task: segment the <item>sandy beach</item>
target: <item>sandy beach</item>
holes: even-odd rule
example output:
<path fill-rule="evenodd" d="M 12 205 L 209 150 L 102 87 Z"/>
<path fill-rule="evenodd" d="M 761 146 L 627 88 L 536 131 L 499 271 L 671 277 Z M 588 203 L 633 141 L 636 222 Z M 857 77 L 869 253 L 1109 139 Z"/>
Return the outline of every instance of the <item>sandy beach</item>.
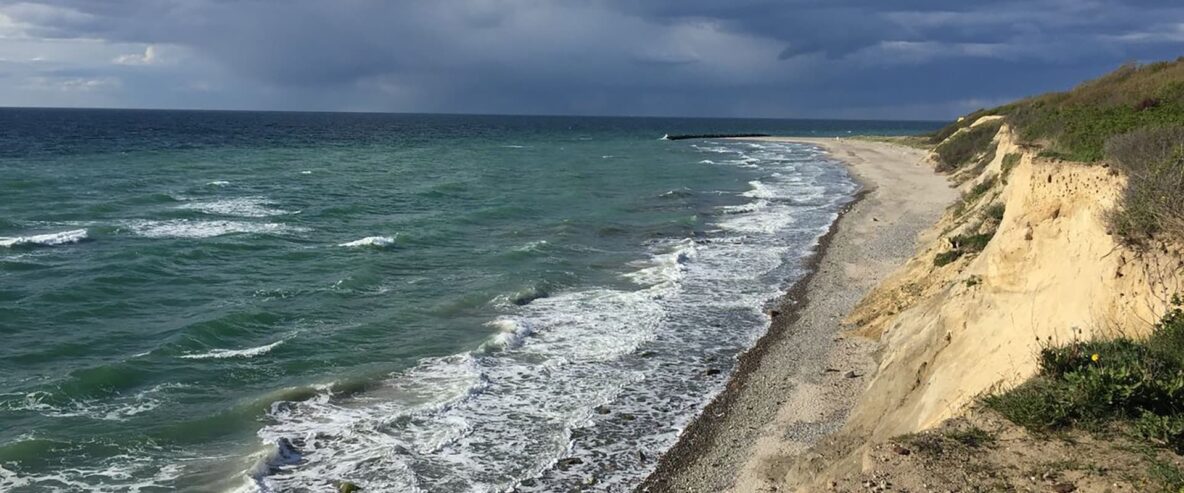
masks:
<path fill-rule="evenodd" d="M 746 140 L 789 141 L 817 144 L 845 163 L 864 188 L 858 200 L 851 204 L 820 243 L 813 261 L 813 274 L 802 280 L 783 298 L 768 334 L 743 356 L 726 390 L 685 430 L 676 446 L 664 455 L 657 469 L 638 490 L 643 491 L 770 491 L 784 477 L 794 456 L 843 425 L 852 405 L 866 384 L 865 376 L 874 369 L 877 342 L 844 334 L 842 320 L 868 291 L 914 254 L 921 233 L 937 221 L 958 193 L 924 161 L 925 151 L 897 145 L 864 140 L 766 137 Z"/>

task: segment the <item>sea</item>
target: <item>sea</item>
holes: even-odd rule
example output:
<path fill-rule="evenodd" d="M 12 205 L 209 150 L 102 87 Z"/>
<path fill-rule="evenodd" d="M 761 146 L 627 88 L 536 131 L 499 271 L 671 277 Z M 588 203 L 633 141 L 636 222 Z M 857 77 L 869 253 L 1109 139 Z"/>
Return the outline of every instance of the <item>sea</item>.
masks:
<path fill-rule="evenodd" d="M 663 140 L 665 134 L 756 132 L 798 136 L 918 133 L 939 125 L 921 122 L 44 109 L 0 109 L 0 491 L 295 491 L 334 491 L 346 482 L 370 491 L 481 492 L 508 491 L 630 491 L 649 473 L 685 427 L 724 386 L 739 356 L 766 332 L 769 306 L 807 273 L 808 258 L 859 186 L 835 157 L 812 145 L 711 139 Z"/>

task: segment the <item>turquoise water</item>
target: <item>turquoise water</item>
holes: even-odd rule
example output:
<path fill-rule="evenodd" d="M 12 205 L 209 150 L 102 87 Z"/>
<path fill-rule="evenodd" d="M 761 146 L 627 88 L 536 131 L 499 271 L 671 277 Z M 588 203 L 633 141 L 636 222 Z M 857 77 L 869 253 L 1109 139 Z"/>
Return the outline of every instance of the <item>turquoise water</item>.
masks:
<path fill-rule="evenodd" d="M 325 491 L 344 480 L 378 491 L 552 491 L 592 484 L 595 489 L 622 491 L 633 487 L 725 381 L 737 354 L 757 340 L 769 322 L 762 309 L 804 272 L 804 259 L 857 188 L 843 169 L 817 148 L 793 144 L 657 140 L 664 133 L 751 131 L 827 135 L 869 131 L 908 133 L 933 127 L 915 123 L 47 110 L 0 110 L 0 450 L 0 491 L 131 491 Z"/>

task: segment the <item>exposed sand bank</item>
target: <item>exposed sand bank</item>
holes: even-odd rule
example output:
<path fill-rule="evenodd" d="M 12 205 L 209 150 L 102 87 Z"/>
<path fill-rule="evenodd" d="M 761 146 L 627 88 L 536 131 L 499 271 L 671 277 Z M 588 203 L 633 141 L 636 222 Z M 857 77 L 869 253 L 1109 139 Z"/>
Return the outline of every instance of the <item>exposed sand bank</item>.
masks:
<path fill-rule="evenodd" d="M 937 175 L 925 161 L 925 151 L 885 143 L 851 140 L 767 137 L 747 140 L 804 142 L 819 145 L 845 162 L 865 191 L 832 228 L 815 259 L 815 273 L 797 285 L 780 303 L 780 311 L 766 337 L 742 357 L 738 370 L 725 390 L 685 432 L 673 449 L 664 455 L 656 472 L 639 489 L 647 491 L 759 491 L 781 481 L 791 466 L 786 458 L 797 454 L 842 426 L 876 364 L 871 355 L 878 345 L 873 340 L 841 336 L 842 322 L 866 293 L 912 256 L 918 245 L 931 241 L 917 236 L 936 222 L 957 194 L 944 176 Z"/>

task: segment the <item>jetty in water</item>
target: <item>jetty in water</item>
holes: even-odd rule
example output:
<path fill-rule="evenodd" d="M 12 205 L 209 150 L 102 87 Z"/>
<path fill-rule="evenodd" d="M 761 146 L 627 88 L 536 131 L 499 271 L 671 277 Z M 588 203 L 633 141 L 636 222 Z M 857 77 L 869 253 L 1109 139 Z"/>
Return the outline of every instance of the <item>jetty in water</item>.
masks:
<path fill-rule="evenodd" d="M 699 139 L 724 138 L 735 138 L 758 137 L 769 137 L 769 134 L 757 133 L 739 133 L 735 134 L 693 134 L 673 135 L 667 134 L 663 136 L 661 140 L 676 140 Z"/>

